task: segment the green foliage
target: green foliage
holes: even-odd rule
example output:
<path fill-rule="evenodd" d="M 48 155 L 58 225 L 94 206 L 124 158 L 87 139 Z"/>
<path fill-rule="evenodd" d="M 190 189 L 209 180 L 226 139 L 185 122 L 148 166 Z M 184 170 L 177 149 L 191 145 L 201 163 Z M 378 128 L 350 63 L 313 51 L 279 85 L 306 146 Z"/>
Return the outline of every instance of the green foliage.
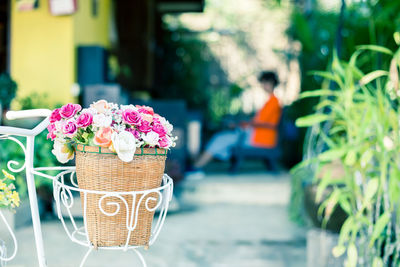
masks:
<path fill-rule="evenodd" d="M 320 208 L 320 213 L 328 218 L 327 207 L 340 205 L 349 216 L 341 229 L 338 245 L 333 251 L 336 257 L 348 252 L 345 266 L 357 266 L 362 258 L 365 266 L 399 266 L 400 262 L 400 240 L 397 239 L 400 233 L 400 209 L 398 202 L 400 195 L 400 153 L 400 129 L 399 125 L 400 113 L 400 97 L 394 97 L 391 93 L 399 88 L 399 65 L 400 48 L 394 54 L 385 47 L 373 46 L 362 46 L 351 55 L 348 62 L 341 62 L 335 56 L 330 67 L 331 71 L 314 73 L 330 81 L 335 85 L 331 95 L 324 90 L 315 91 L 311 94 L 303 94 L 303 97 L 319 96 L 319 103 L 314 114 L 298 120 L 297 124 L 303 126 L 313 126 L 325 142 L 325 151 L 314 157 L 318 164 L 315 176 L 324 165 L 339 161 L 345 172 L 345 176 L 334 179 L 329 175 L 324 175 L 317 180 L 319 196 L 328 186 L 334 189 Z M 388 68 L 372 71 L 370 67 L 374 60 L 374 56 L 370 56 L 370 65 L 365 60 L 365 54 L 374 55 L 379 52 L 381 57 L 391 64 L 382 64 Z"/>
<path fill-rule="evenodd" d="M 210 50 L 207 41 L 204 36 L 199 33 L 191 32 L 183 27 L 173 28 L 166 23 L 164 26 L 164 52 L 160 61 L 159 69 L 161 70 L 156 80 L 159 84 L 157 86 L 158 90 L 153 93 L 153 97 L 169 99 L 174 98 L 181 99 L 185 99 L 189 108 L 203 111 L 206 117 L 207 126 L 212 128 L 219 124 L 224 116 L 228 114 L 234 114 L 240 111 L 240 102 L 236 101 L 243 90 L 238 84 L 231 84 L 226 80 L 226 76 L 218 61 Z"/>
<path fill-rule="evenodd" d="M 344 75 L 343 62 L 339 63 L 338 56 L 342 58 L 349 58 L 357 48 L 361 49 L 353 56 L 353 60 L 357 57 L 357 68 L 353 68 L 348 74 L 360 75 L 358 68 L 363 69 L 366 74 L 378 69 L 388 69 L 392 58 L 387 56 L 400 45 L 400 16 L 400 1 L 378 0 L 376 1 L 346 1 L 346 8 L 343 15 L 343 25 L 340 32 L 342 37 L 338 40 L 338 34 L 340 22 L 340 14 L 338 9 L 326 9 L 319 3 L 323 1 L 313 1 L 313 8 L 306 12 L 301 5 L 295 5 L 292 12 L 290 26 L 286 33 L 301 44 L 301 50 L 298 58 L 301 70 L 301 88 L 303 99 L 294 103 L 293 107 L 296 117 L 302 117 L 311 113 L 315 107 L 319 110 L 330 107 L 335 96 L 328 97 L 320 92 L 321 84 L 326 88 L 331 87 L 336 88 L 335 84 L 342 81 L 338 76 Z M 339 135 L 345 131 L 343 124 L 336 124 L 329 129 L 331 134 L 335 133 Z M 364 79 L 364 83 L 370 82 L 379 75 L 375 73 Z M 315 70 L 326 70 L 328 65 L 328 72 L 319 72 L 320 75 L 309 75 Z M 340 43 L 340 55 L 335 55 L 335 46 Z M 389 94 L 392 99 L 396 97 L 396 92 L 392 89 Z M 365 49 L 373 50 L 375 53 L 360 53 Z M 303 188 L 294 188 L 292 192 L 301 192 Z M 320 94 L 321 98 L 312 97 Z M 351 163 L 350 155 L 347 164 Z M 356 153 L 356 157 L 363 156 Z M 338 113 L 343 112 L 337 108 Z"/>
<path fill-rule="evenodd" d="M 16 100 L 18 107 L 18 109 L 22 110 L 40 108 L 53 108 L 53 107 L 48 100 L 48 94 L 46 93 L 42 93 L 34 92 L 24 97 L 18 98 Z"/>
<path fill-rule="evenodd" d="M 338 9 L 327 9 L 318 1 L 313 1 L 313 8 L 305 12 L 301 5 L 294 5 L 291 17 L 290 26 L 287 31 L 288 36 L 301 44 L 301 50 L 298 58 L 301 70 L 301 91 L 306 91 L 313 90 L 320 87 L 323 77 L 309 75 L 311 70 L 325 70 L 327 65 L 332 66 L 330 60 L 333 56 L 337 43 L 340 43 L 340 58 L 347 58 L 362 44 L 371 44 L 363 48 L 371 48 L 371 45 L 376 45 L 382 49 L 387 51 L 395 50 L 397 46 L 393 39 L 393 33 L 400 30 L 400 2 L 389 0 L 379 0 L 377 1 L 346 1 L 346 8 L 343 15 L 343 25 L 340 31 L 341 38 L 338 39 L 338 35 L 340 20 L 339 21 L 340 14 Z M 366 73 L 377 68 L 386 67 L 389 63 L 381 53 L 364 53 L 358 61 L 359 65 Z M 313 108 L 317 104 L 316 99 L 309 98 L 299 101 L 295 107 L 298 118 L 311 113 Z"/>
<path fill-rule="evenodd" d="M 17 86 L 16 82 L 12 80 L 8 73 L 3 73 L 1 74 L 0 75 L 0 101 L 3 106 L 3 107 L 8 108 L 11 102 L 15 96 L 17 90 Z"/>

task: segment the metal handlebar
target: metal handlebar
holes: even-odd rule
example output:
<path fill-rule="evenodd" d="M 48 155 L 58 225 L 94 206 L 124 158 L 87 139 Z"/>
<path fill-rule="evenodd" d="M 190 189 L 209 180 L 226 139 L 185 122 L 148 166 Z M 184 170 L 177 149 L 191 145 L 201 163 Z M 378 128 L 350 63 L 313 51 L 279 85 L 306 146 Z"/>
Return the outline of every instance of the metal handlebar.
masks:
<path fill-rule="evenodd" d="M 48 109 L 32 109 L 30 110 L 12 111 L 8 111 L 6 114 L 6 118 L 9 120 L 21 119 L 25 118 L 42 117 L 47 117 L 51 115 L 52 111 Z"/>
<path fill-rule="evenodd" d="M 41 117 L 45 117 L 42 122 L 38 124 L 35 128 L 31 129 L 27 129 L 14 127 L 4 126 L 0 126 L 0 135 L 8 135 L 27 136 L 25 137 L 31 136 L 33 137 L 41 133 L 49 124 L 49 120 L 48 118 L 51 114 L 51 110 L 45 109 L 31 109 L 33 110 L 11 111 L 7 112 L 6 118 L 10 120 L 28 118 Z"/>

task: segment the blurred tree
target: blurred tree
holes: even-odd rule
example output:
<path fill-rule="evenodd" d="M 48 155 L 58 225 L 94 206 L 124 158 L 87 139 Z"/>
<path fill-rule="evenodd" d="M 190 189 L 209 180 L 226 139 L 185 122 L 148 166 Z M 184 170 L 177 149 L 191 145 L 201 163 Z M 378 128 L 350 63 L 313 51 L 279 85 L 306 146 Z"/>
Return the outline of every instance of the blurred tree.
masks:
<path fill-rule="evenodd" d="M 239 85 L 229 82 L 225 73 L 218 61 L 210 50 L 208 44 L 204 39 L 202 33 L 193 32 L 181 26 L 173 28 L 164 23 L 162 45 L 159 46 L 156 55 L 157 62 L 156 83 L 153 93 L 153 97 L 168 99 L 172 98 L 185 99 L 189 108 L 203 111 L 207 124 L 208 129 L 216 129 L 224 116 L 239 111 L 238 104 L 235 100 L 239 97 L 243 89 Z"/>
<path fill-rule="evenodd" d="M 299 61 L 301 69 L 301 91 L 313 90 L 319 88 L 323 78 L 310 76 L 309 72 L 315 70 L 326 70 L 335 49 L 341 58 L 347 58 L 355 51 L 357 46 L 367 44 L 373 44 L 382 45 L 394 50 L 396 47 L 392 34 L 400 30 L 400 18 L 398 15 L 400 11 L 400 1 L 382 0 L 374 1 L 370 0 L 364 1 L 346 1 L 336 2 L 336 6 L 332 6 L 331 2 L 317 0 L 310 4 L 306 4 L 307 1 L 295 1 L 292 11 L 291 20 L 291 24 L 287 32 L 288 36 L 301 44 L 301 51 L 299 57 Z M 378 54 L 363 54 L 360 62 L 362 67 L 368 71 L 386 66 L 390 63 Z M 295 102 L 291 108 L 291 114 L 300 117 L 310 113 L 319 99 L 305 99 L 300 101 Z M 362 62 L 368 62 L 366 67 Z M 374 60 L 368 60 L 374 56 Z"/>

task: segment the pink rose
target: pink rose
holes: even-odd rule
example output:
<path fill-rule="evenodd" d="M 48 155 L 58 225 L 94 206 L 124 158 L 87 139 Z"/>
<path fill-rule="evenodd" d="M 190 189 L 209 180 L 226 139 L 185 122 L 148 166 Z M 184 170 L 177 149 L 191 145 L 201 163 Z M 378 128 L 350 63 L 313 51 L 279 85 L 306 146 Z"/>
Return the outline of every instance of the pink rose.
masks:
<path fill-rule="evenodd" d="M 149 122 L 147 121 L 143 120 L 141 124 L 139 125 L 138 129 L 140 132 L 147 133 L 151 131 L 152 129 L 152 128 Z"/>
<path fill-rule="evenodd" d="M 137 105 L 136 107 L 138 108 L 138 112 L 141 113 L 145 114 L 154 115 L 154 111 L 153 108 L 152 108 L 148 106 L 143 106 Z"/>
<path fill-rule="evenodd" d="M 135 111 L 131 109 L 127 109 L 123 111 L 122 116 L 123 120 L 127 123 L 131 125 L 140 125 L 142 120 L 142 118 L 141 114 L 136 111 Z"/>
<path fill-rule="evenodd" d="M 162 137 L 166 135 L 167 131 L 164 126 L 160 123 L 156 121 L 155 120 L 154 126 L 153 124 L 152 130 L 157 133 L 160 137 Z"/>
<path fill-rule="evenodd" d="M 135 129 L 131 128 L 127 128 L 126 131 L 131 133 L 136 139 L 140 139 L 140 132 Z"/>
<path fill-rule="evenodd" d="M 160 121 L 161 117 L 162 118 L 159 114 L 155 113 L 153 116 L 153 120 L 156 121 Z"/>
<path fill-rule="evenodd" d="M 47 128 L 47 129 L 49 132 L 47 135 L 47 139 L 51 139 L 53 141 L 56 137 L 55 133 L 54 133 L 56 129 L 55 124 L 51 123 Z"/>
<path fill-rule="evenodd" d="M 77 118 L 76 123 L 78 127 L 86 127 L 90 126 L 93 122 L 93 115 L 91 113 L 85 112 L 87 113 L 83 113 Z"/>
<path fill-rule="evenodd" d="M 60 109 L 60 113 L 61 117 L 65 118 L 67 119 L 72 117 L 78 112 L 82 109 L 80 105 L 78 104 L 72 104 L 70 103 L 65 105 Z"/>
<path fill-rule="evenodd" d="M 106 148 L 110 147 L 112 143 L 112 139 L 111 139 L 113 131 L 112 130 L 110 127 L 103 127 L 105 128 L 101 128 L 98 132 L 96 132 L 94 139 L 94 143 L 99 146 Z"/>
<path fill-rule="evenodd" d="M 159 146 L 162 148 L 167 148 L 171 146 L 171 144 L 170 140 L 168 136 L 162 136 L 164 137 L 160 137 L 159 142 Z"/>
<path fill-rule="evenodd" d="M 53 122 L 59 121 L 61 120 L 60 109 L 61 108 L 56 108 L 58 109 L 53 110 L 51 114 L 49 119 L 50 123 L 55 123 Z"/>
<path fill-rule="evenodd" d="M 96 102 L 95 102 L 89 106 L 94 109 L 99 113 L 105 113 L 106 109 L 108 109 L 108 102 L 105 100 L 100 100 Z"/>
<path fill-rule="evenodd" d="M 73 121 L 67 121 L 62 127 L 62 133 L 71 138 L 76 134 L 78 128 L 77 127 L 76 123 Z"/>

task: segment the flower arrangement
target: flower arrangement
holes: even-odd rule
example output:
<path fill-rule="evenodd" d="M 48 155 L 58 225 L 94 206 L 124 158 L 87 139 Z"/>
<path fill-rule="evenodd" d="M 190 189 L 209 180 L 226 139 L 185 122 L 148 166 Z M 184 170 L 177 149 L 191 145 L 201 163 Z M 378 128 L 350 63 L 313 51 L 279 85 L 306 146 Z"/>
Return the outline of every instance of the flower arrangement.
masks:
<path fill-rule="evenodd" d="M 0 179 L 0 207 L 11 208 L 19 207 L 20 201 L 19 195 L 14 185 L 11 181 L 15 181 L 15 177 L 4 170 L 2 170 L 4 177 Z"/>
<path fill-rule="evenodd" d="M 84 109 L 78 104 L 67 104 L 54 110 L 49 118 L 50 122 L 47 138 L 54 141 L 54 148 L 52 152 L 57 158 L 59 162 L 65 163 L 74 158 L 74 148 L 76 144 L 80 144 L 92 146 L 99 146 L 103 148 L 107 148 L 116 153 L 121 160 L 125 162 L 130 162 L 133 158 L 137 147 L 161 148 L 168 149 L 175 146 L 175 142 L 177 138 L 172 136 L 173 127 L 165 118 L 154 112 L 153 108 L 148 106 L 128 105 L 119 105 L 102 100 L 92 103 L 89 108 Z"/>

